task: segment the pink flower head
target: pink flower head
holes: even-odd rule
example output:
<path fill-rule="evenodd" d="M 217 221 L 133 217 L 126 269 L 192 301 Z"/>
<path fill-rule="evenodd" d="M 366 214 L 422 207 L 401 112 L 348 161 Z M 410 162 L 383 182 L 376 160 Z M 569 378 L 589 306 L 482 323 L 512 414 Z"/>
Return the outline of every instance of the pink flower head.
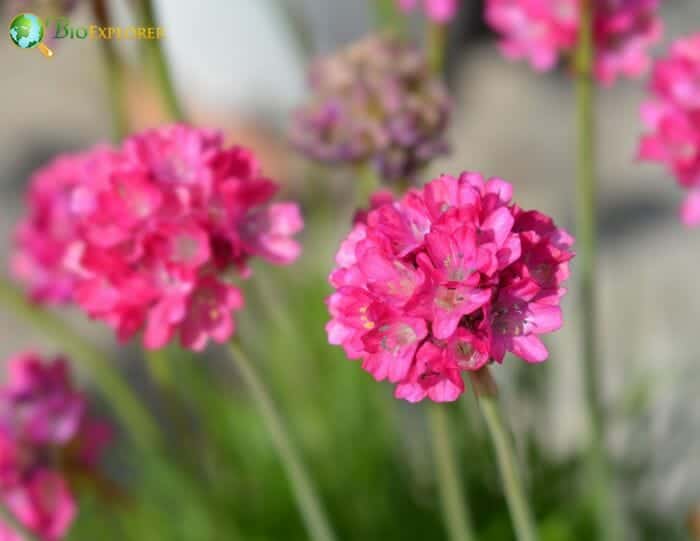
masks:
<path fill-rule="evenodd" d="M 67 363 L 60 358 L 46 363 L 38 355 L 27 353 L 14 356 L 8 360 L 8 380 L 0 388 L 0 500 L 25 527 L 47 541 L 57 540 L 64 537 L 76 513 L 76 505 L 70 489 L 68 476 L 77 472 L 89 476 L 111 437 L 111 430 L 104 423 L 88 418 L 85 397 L 73 389 Z M 0 524 L 0 539 L 15 540 L 13 530 L 7 525 Z"/>
<path fill-rule="evenodd" d="M 62 359 L 56 359 L 52 364 L 45 364 L 39 356 L 30 353 L 17 355 L 8 360 L 8 380 L 0 392 L 0 416 L 6 411 L 11 414 L 19 437 L 36 445 L 64 445 L 75 437 L 83 417 L 85 407 L 84 398 L 71 388 L 67 363 Z"/>
<path fill-rule="evenodd" d="M 501 37 L 500 47 L 503 54 L 510 59 L 528 59 L 534 68 L 540 71 L 550 70 L 562 56 L 572 54 L 577 42 L 580 21 L 579 0 L 487 0 L 486 20 Z M 661 40 L 662 25 L 657 13 L 659 0 L 594 0 L 593 34 L 595 50 L 595 76 L 605 85 L 613 84 L 618 75 L 638 77 L 645 73 L 649 64 L 648 48 Z"/>
<path fill-rule="evenodd" d="M 427 17 L 435 22 L 443 24 L 448 23 L 454 18 L 457 13 L 459 0 L 422 0 L 423 8 Z M 403 12 L 407 13 L 415 10 L 418 4 L 418 0 L 397 0 L 397 5 Z"/>
<path fill-rule="evenodd" d="M 422 190 L 411 190 L 398 201 L 389 201 L 382 195 L 369 212 L 361 214 L 336 256 L 337 266 L 329 278 L 335 291 L 327 300 L 332 319 L 327 326 L 329 342 L 343 347 L 349 358 L 362 360 L 362 367 L 378 380 L 387 379 L 396 385 L 396 396 L 414 402 L 427 397 L 435 401 L 454 401 L 464 390 L 460 372 L 478 370 L 491 361 L 501 362 L 508 351 L 529 362 L 542 362 L 548 355 L 540 337 L 561 327 L 560 301 L 566 290 L 561 285 L 568 278 L 573 238 L 538 211 L 523 211 L 511 202 L 512 186 L 496 177 L 487 181 L 478 173 L 463 173 L 458 179 L 445 175 L 427 184 Z"/>
<path fill-rule="evenodd" d="M 86 155 L 82 154 L 61 156 L 33 175 L 27 197 L 28 214 L 20 221 L 16 229 L 15 242 L 17 248 L 11 260 L 11 270 L 16 279 L 25 284 L 33 300 L 49 304 L 65 303 L 71 299 L 75 278 L 72 273 L 63 267 L 63 261 L 67 248 L 77 235 L 76 226 L 71 218 L 72 208 L 71 193 L 85 176 Z"/>
<path fill-rule="evenodd" d="M 641 138 L 639 149 L 639 158 L 643 160 L 661 162 L 675 175 L 679 184 L 689 192 L 681 208 L 681 219 L 688 226 L 700 226 L 700 33 L 686 38 L 680 39 L 673 44 L 668 56 L 656 62 L 654 67 L 650 86 L 651 98 L 643 104 L 641 112 L 642 120 L 649 132 Z"/>
<path fill-rule="evenodd" d="M 35 178 L 47 181 L 36 189 L 50 201 L 44 206 L 57 215 L 60 208 L 61 235 L 54 233 L 52 214 L 30 199 L 31 221 L 22 222 L 18 239 L 18 258 L 44 262 L 39 256 L 50 247 L 52 259 L 30 275 L 45 289 L 54 290 L 67 278 L 62 298 L 75 301 L 89 316 L 111 325 L 123 341 L 142 331 L 146 348 L 158 349 L 177 336 L 185 347 L 201 351 L 210 339 L 223 343 L 235 330 L 231 312 L 243 308 L 242 291 L 230 279 L 233 270 L 245 278 L 251 273 L 247 263 L 254 255 L 276 264 L 289 264 L 297 258 L 301 249 L 293 237 L 304 225 L 296 203 L 270 203 L 279 186 L 262 175 L 254 154 L 240 147 L 224 148 L 220 133 L 173 125 L 131 136 L 117 149 L 99 147 L 76 158 L 81 175 L 74 175 L 59 195 L 50 183 L 57 167 L 41 171 Z"/>
<path fill-rule="evenodd" d="M 539 71 L 544 71 L 553 68 L 562 53 L 573 49 L 576 43 L 578 19 L 578 0 L 487 0 L 486 9 L 486 20 L 501 37 L 500 50 L 509 59 L 528 59 L 533 67 Z"/>
<path fill-rule="evenodd" d="M 65 536 L 76 515 L 77 507 L 73 496 L 63 477 L 57 473 L 47 470 L 38 470 L 31 475 L 26 482 L 6 491 L 2 496 L 3 502 L 7 507 L 24 526 L 46 541 L 58 541 Z"/>

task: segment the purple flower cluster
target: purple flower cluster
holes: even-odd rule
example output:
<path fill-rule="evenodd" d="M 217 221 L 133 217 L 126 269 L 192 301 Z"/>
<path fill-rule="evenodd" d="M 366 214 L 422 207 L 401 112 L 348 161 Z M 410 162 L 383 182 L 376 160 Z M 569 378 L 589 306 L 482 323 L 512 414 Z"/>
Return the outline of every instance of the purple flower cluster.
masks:
<path fill-rule="evenodd" d="M 413 45 L 393 37 L 377 35 L 368 37 L 329 57 L 321 59 L 315 63 L 310 72 L 310 82 L 314 95 L 311 101 L 295 112 L 291 136 L 293 144 L 308 157 L 320 162 L 336 164 L 352 164 L 371 163 L 384 180 L 410 179 L 434 158 L 447 152 L 448 148 L 445 136 L 450 110 L 450 101 L 447 90 L 442 81 L 432 74 L 423 53 Z"/>

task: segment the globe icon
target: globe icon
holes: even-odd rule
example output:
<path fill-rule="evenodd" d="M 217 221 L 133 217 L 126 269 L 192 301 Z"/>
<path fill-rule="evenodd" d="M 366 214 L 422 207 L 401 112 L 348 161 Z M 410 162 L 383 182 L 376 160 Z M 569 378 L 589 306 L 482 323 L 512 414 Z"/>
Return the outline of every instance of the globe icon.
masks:
<path fill-rule="evenodd" d="M 14 44 L 21 48 L 26 49 L 37 47 L 45 57 L 50 58 L 54 52 L 42 43 L 44 36 L 44 26 L 41 19 L 32 13 L 23 13 L 16 16 L 10 23 L 9 32 L 10 37 Z"/>
<path fill-rule="evenodd" d="M 10 39 L 19 47 L 24 49 L 33 48 L 42 42 L 44 35 L 44 27 L 42 22 L 36 15 L 29 13 L 23 13 L 16 16 L 12 21 L 9 28 Z"/>

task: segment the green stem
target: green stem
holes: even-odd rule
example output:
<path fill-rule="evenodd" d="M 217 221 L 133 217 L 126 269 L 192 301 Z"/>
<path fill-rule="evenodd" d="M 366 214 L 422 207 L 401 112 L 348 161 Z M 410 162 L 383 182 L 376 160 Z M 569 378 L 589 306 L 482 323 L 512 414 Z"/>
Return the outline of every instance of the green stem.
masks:
<path fill-rule="evenodd" d="M 276 409 L 261 379 L 256 372 L 251 362 L 244 353 L 237 343 L 231 342 L 229 346 L 230 355 L 257 406 L 279 455 L 280 459 L 289 479 L 298 506 L 301 513 L 310 537 L 314 541 L 333 541 L 335 538 L 310 478 L 296 451 L 284 426 L 280 415 Z"/>
<path fill-rule="evenodd" d="M 591 429 L 591 447 L 588 454 L 590 471 L 599 526 L 599 540 L 608 541 L 623 539 L 622 528 L 611 481 L 605 439 L 606 432 L 603 401 L 600 391 L 600 354 L 597 347 L 596 263 L 597 245 L 597 191 L 594 140 L 595 135 L 593 66 L 594 48 L 592 33 L 593 3 L 589 0 L 582 0 L 579 39 L 575 60 L 578 139 L 577 204 L 577 266 L 579 274 L 579 298 L 585 395 Z"/>
<path fill-rule="evenodd" d="M 148 371 L 152 381 L 158 389 L 158 395 L 164 408 L 164 412 L 171 424 L 171 428 L 177 430 L 180 434 L 187 430 L 186 424 L 182 421 L 182 411 L 178 402 L 178 395 L 176 385 L 176 381 L 173 375 L 173 363 L 177 361 L 169 355 L 169 349 L 167 346 L 158 350 L 145 350 L 144 355 Z"/>
<path fill-rule="evenodd" d="M 428 58 L 432 71 L 437 74 L 442 74 L 444 70 L 445 55 L 447 38 L 447 24 L 433 23 L 428 23 L 428 35 L 427 39 L 428 43 Z"/>
<path fill-rule="evenodd" d="M 129 126 L 124 97 L 125 78 L 123 69 L 116 55 L 111 42 L 107 40 L 100 40 L 104 51 L 106 75 L 112 119 L 112 138 L 113 142 L 118 143 L 129 133 Z"/>
<path fill-rule="evenodd" d="M 110 109 L 112 117 L 112 138 L 115 143 L 120 142 L 128 132 L 128 120 L 125 102 L 125 83 L 124 70 L 114 46 L 112 40 L 100 40 L 104 60 L 107 91 L 109 95 Z M 110 26 L 110 19 L 105 0 L 93 0 L 93 10 L 98 24 L 103 27 Z"/>
<path fill-rule="evenodd" d="M 185 119 L 172 79 L 167 60 L 160 40 L 155 39 L 151 40 L 144 40 L 143 43 L 146 48 L 148 61 L 152 63 L 157 84 L 168 113 L 172 120 L 180 122 Z M 157 27 L 157 19 L 152 0 L 141 0 L 141 15 L 144 26 L 151 27 Z"/>
<path fill-rule="evenodd" d="M 170 392 L 173 390 L 175 382 L 173 378 L 171 367 L 172 360 L 168 356 L 167 347 L 159 350 L 145 350 L 144 355 L 146 359 L 151 377 L 156 383 L 160 387 L 165 391 Z"/>
<path fill-rule="evenodd" d="M 379 188 L 380 181 L 371 164 L 369 163 L 363 163 L 357 167 L 357 172 L 358 180 L 356 183 L 356 209 L 368 208 L 371 195 Z"/>
<path fill-rule="evenodd" d="M 379 30 L 388 30 L 396 32 L 400 34 L 405 32 L 406 28 L 406 19 L 397 7 L 395 0 L 368 0 L 369 5 L 374 14 L 375 23 Z"/>
<path fill-rule="evenodd" d="M 473 541 L 475 537 L 472 527 L 465 496 L 461 486 L 458 465 L 451 444 L 449 436 L 448 419 L 444 404 L 429 404 L 429 417 L 432 439 L 434 459 L 436 463 L 443 513 L 449 537 L 453 541 Z"/>
<path fill-rule="evenodd" d="M 151 449 L 159 445 L 159 433 L 153 419 L 129 387 L 120 376 L 112 363 L 108 360 L 107 355 L 78 335 L 65 324 L 59 316 L 30 304 L 25 297 L 4 279 L 0 279 L 0 303 L 6 307 L 8 311 L 21 317 L 43 333 L 47 337 L 61 347 L 61 351 L 70 357 L 73 361 L 82 363 L 92 376 L 96 384 L 114 408 L 115 412 L 138 445 L 146 449 Z"/>
<path fill-rule="evenodd" d="M 23 541 L 41 541 L 40 537 L 32 532 L 17 519 L 11 511 L 6 508 L 4 504 L 0 502 L 0 521 L 7 524 L 16 532 L 20 534 Z"/>
<path fill-rule="evenodd" d="M 522 541 L 536 541 L 538 537 L 536 526 L 528 502 L 524 489 L 511 437 L 507 430 L 496 397 L 495 386 L 486 367 L 477 374 L 472 374 L 472 379 L 486 426 L 494 446 L 498 465 L 517 540 Z"/>

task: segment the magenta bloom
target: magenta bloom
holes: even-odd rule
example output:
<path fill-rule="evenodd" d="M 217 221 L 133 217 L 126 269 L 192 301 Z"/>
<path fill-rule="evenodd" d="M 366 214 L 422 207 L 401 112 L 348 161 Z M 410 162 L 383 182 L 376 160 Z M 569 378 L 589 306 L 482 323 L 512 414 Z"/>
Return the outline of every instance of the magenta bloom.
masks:
<path fill-rule="evenodd" d="M 422 190 L 411 190 L 400 200 L 386 202 L 385 195 L 375 200 L 376 206 L 359 220 L 341 246 L 329 281 L 336 290 L 327 300 L 332 318 L 326 327 L 330 343 L 342 346 L 349 358 L 362 360 L 362 367 L 378 380 L 387 379 L 396 385 L 396 397 L 415 402 L 427 397 L 435 401 L 454 401 L 464 390 L 461 372 L 478 370 L 491 361 L 501 362 L 508 351 L 529 362 L 542 362 L 548 354 L 539 336 L 557 330 L 563 322 L 559 302 L 565 291 L 561 284 L 567 279 L 573 239 L 548 217 L 536 211 L 523 211 L 511 202 L 512 186 L 497 178 L 485 181 L 479 173 L 463 173 L 458 179 L 445 175 L 427 184 Z"/>
<path fill-rule="evenodd" d="M 408 13 L 414 10 L 418 7 L 419 1 L 422 2 L 422 6 L 426 16 L 435 22 L 443 24 L 448 23 L 457 15 L 459 0 L 396 0 L 398 6 L 403 12 Z"/>
<path fill-rule="evenodd" d="M 34 176 L 28 216 L 18 227 L 14 274 L 28 284 L 35 300 L 73 300 L 91 316 L 112 326 L 122 341 L 141 331 L 146 348 L 161 348 L 177 334 L 185 347 L 201 351 L 210 339 L 223 343 L 236 330 L 231 312 L 243 308 L 243 293 L 230 281 L 231 270 L 246 278 L 250 273 L 247 261 L 255 255 L 275 264 L 289 264 L 297 258 L 301 249 L 292 236 L 304 227 L 298 206 L 293 203 L 270 203 L 279 186 L 263 176 L 252 152 L 239 147 L 225 148 L 218 133 L 176 125 L 132 136 L 118 149 L 100 147 L 74 157 L 63 157 Z"/>
<path fill-rule="evenodd" d="M 30 476 L 22 485 L 6 490 L 3 496 L 4 503 L 7 507 L 25 527 L 39 535 L 43 539 L 47 541 L 56 541 L 62 539 L 66 534 L 76 515 L 77 509 L 76 503 L 63 477 L 55 472 L 39 469 Z M 13 533 L 9 530 L 10 540 L 14 539 Z M 3 527 L 0 523 L 0 534 Z M 21 540 L 22 536 L 15 539 Z"/>
<path fill-rule="evenodd" d="M 508 59 L 528 59 L 535 70 L 544 71 L 553 68 L 561 57 L 572 54 L 577 42 L 580 16 L 578 0 L 487 0 L 486 19 L 493 29 L 501 35 L 500 49 Z M 613 84 L 618 76 L 639 77 L 647 71 L 650 62 L 648 48 L 661 40 L 662 24 L 657 14 L 659 0 L 594 0 L 594 17 L 593 28 L 595 51 L 595 75 L 601 83 L 608 85 Z"/>
<path fill-rule="evenodd" d="M 664 163 L 669 170 L 675 175 L 679 184 L 689 191 L 681 208 L 681 220 L 688 226 L 700 226 L 700 33 L 689 37 L 677 40 L 672 46 L 669 55 L 655 64 L 650 85 L 651 99 L 642 105 L 642 119 L 649 132 L 642 137 L 639 149 L 639 159 Z"/>
<path fill-rule="evenodd" d="M 27 353 L 8 359 L 8 380 L 0 389 L 0 500 L 26 527 L 47 541 L 54 541 L 64 537 L 77 512 L 75 500 L 70 489 L 68 474 L 79 473 L 89 476 L 112 435 L 106 424 L 88 418 L 85 397 L 73 389 L 66 362 L 60 358 L 47 363 L 35 354 Z M 8 525 L 0 523 L 0 539 L 20 540 Z"/>
<path fill-rule="evenodd" d="M 70 156 L 62 156 L 34 174 L 27 196 L 28 213 L 18 225 L 15 234 L 15 243 L 22 248 L 13 254 L 11 265 L 14 276 L 25 284 L 33 300 L 43 303 L 54 304 L 66 302 L 71 299 L 75 281 L 73 274 L 62 265 L 67 248 L 77 235 L 77 228 L 72 217 L 72 191 L 87 174 L 86 168 L 87 154 L 77 154 Z"/>

